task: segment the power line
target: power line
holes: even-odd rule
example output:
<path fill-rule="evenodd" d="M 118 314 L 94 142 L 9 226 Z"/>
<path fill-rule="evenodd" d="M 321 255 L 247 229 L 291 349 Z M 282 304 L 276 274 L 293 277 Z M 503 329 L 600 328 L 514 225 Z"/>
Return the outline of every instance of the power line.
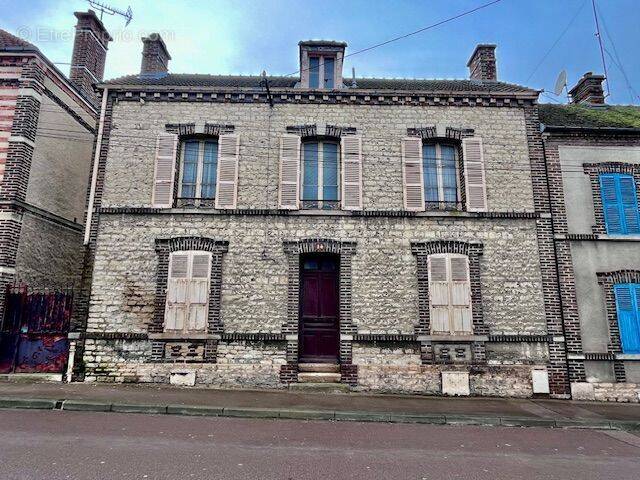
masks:
<path fill-rule="evenodd" d="M 573 24 L 578 17 L 585 5 L 587 0 L 583 0 L 583 1 L 574 15 L 564 29 L 551 46 L 546 52 L 543 56 L 530 74 L 525 81 L 527 84 L 531 78 L 536 72 L 538 69 L 544 62 L 548 56 L 554 49 L 564 36 Z"/>
<path fill-rule="evenodd" d="M 595 22 L 596 30 L 596 38 L 597 38 L 600 50 L 604 73 L 607 85 L 607 97 L 611 95 L 610 88 L 610 83 L 605 57 L 603 44 L 602 37 L 600 33 L 599 23 L 596 5 L 595 0 L 592 0 L 593 13 Z"/>
<path fill-rule="evenodd" d="M 456 15 L 419 29 L 415 31 L 395 37 L 386 41 L 362 49 L 346 55 L 343 57 L 346 58 L 351 57 L 380 47 L 412 36 L 461 18 L 498 3 L 503 0 L 494 0 L 492 1 Z M 300 69 L 284 76 L 291 76 L 312 69 L 309 67 L 304 69 Z"/>

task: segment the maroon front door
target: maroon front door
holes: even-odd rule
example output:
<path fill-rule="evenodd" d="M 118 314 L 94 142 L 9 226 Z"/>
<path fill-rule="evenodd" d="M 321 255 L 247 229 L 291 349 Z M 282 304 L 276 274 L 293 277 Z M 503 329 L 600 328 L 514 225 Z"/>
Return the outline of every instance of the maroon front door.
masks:
<path fill-rule="evenodd" d="M 339 316 L 338 257 L 331 255 L 323 255 L 303 256 L 301 260 L 301 283 L 299 348 L 300 362 L 322 362 L 337 363 L 339 351 Z"/>

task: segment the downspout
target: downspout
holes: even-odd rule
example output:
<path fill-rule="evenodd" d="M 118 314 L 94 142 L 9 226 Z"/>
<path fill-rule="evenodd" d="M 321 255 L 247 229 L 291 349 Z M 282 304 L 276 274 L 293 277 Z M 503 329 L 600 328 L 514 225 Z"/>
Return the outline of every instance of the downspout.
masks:
<path fill-rule="evenodd" d="M 105 87 L 103 91 L 102 102 L 101 106 L 99 123 L 93 164 L 93 168 L 90 193 L 87 211 L 87 217 L 85 225 L 84 246 L 89 244 L 92 219 L 95 199 L 95 195 L 99 166 L 99 160 L 100 156 L 106 110 L 106 106 L 108 97 L 108 88 Z"/>

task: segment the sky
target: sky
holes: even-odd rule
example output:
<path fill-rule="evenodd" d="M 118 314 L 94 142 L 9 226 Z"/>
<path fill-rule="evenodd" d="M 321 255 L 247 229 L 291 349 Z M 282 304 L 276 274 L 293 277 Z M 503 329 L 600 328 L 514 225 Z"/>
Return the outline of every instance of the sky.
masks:
<path fill-rule="evenodd" d="M 422 28 L 484 4 L 491 0 L 208 0 L 101 0 L 111 6 L 124 10 L 131 5 L 133 20 L 127 27 L 122 17 L 105 15 L 102 19 L 115 40 L 109 46 L 105 79 L 139 72 L 142 46 L 140 38 L 154 32 L 162 34 L 172 58 L 169 69 L 173 73 L 252 74 L 288 75 L 298 71 L 298 40 L 329 39 L 347 41 L 348 54 Z M 346 58 L 343 75 L 350 77 L 353 66 L 358 77 L 415 78 L 468 78 L 467 61 L 477 43 L 497 43 L 498 76 L 501 80 L 546 90 L 542 102 L 566 102 L 566 97 L 552 95 L 557 76 L 563 69 L 567 71 L 569 89 L 587 71 L 604 72 L 596 36 L 591 0 L 503 0 L 467 16 L 398 41 Z M 0 27 L 33 43 L 64 72 L 68 73 L 73 43 L 74 11 L 87 11 L 88 0 L 0 0 Z M 640 105 L 640 56 L 637 51 L 640 40 L 640 0 L 596 0 L 611 90 L 608 103 Z"/>

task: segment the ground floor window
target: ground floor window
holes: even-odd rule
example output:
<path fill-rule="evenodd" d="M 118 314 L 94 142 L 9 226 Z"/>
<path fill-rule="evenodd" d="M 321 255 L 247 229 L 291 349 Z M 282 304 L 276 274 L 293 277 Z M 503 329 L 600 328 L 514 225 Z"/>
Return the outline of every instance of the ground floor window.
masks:
<path fill-rule="evenodd" d="M 446 334 L 455 334 L 472 333 L 471 294 L 469 275 L 469 261 L 465 254 L 433 254 L 428 256 L 429 294 L 431 325 L 431 333 Z"/>
<path fill-rule="evenodd" d="M 614 285 L 616 304 L 617 316 L 623 353 L 640 353 L 640 283 L 623 283 Z"/>
<path fill-rule="evenodd" d="M 206 329 L 209 298 L 211 263 L 211 253 L 202 251 L 177 251 L 171 253 L 169 260 L 169 275 L 167 287 L 164 330 L 169 331 L 192 332 L 204 332 Z"/>

